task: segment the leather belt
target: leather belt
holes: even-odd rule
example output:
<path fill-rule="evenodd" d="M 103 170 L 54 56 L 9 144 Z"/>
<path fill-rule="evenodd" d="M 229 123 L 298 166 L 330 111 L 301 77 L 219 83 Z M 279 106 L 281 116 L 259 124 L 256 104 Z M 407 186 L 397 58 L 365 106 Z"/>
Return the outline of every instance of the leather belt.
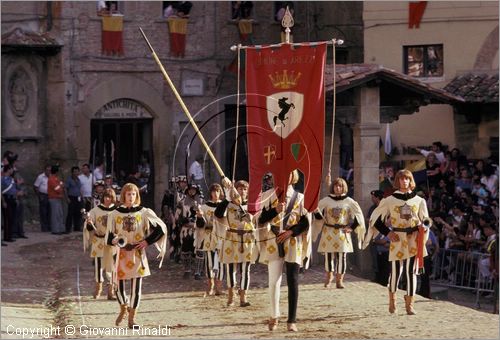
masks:
<path fill-rule="evenodd" d="M 325 226 L 337 229 L 341 229 L 347 227 L 347 225 L 335 224 L 331 224 L 325 223 Z"/>
<path fill-rule="evenodd" d="M 233 233 L 235 233 L 240 236 L 244 235 L 245 234 L 253 233 L 253 230 L 245 230 L 237 229 L 233 229 L 229 228 L 231 229 L 226 230 Z"/>
<path fill-rule="evenodd" d="M 253 230 L 249 230 L 233 229 L 230 228 L 226 230 L 239 236 L 240 236 L 239 247 L 239 251 L 242 255 L 244 252 L 244 245 L 243 247 L 244 242 L 243 237 L 245 234 L 249 234 L 253 233 Z"/>
<path fill-rule="evenodd" d="M 414 232 L 418 231 L 418 226 L 414 226 L 416 227 L 406 228 L 398 228 L 394 227 L 393 226 L 392 231 L 399 232 L 404 232 L 408 234 L 410 234 Z"/>

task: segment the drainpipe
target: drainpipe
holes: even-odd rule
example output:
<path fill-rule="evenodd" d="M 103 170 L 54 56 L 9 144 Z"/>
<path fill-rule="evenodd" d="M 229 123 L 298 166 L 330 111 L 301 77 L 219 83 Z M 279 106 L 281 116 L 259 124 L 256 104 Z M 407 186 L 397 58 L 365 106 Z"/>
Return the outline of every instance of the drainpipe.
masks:
<path fill-rule="evenodd" d="M 53 24 L 52 7 L 52 2 L 50 1 L 48 1 L 46 2 L 47 6 L 47 32 L 51 31 Z"/>

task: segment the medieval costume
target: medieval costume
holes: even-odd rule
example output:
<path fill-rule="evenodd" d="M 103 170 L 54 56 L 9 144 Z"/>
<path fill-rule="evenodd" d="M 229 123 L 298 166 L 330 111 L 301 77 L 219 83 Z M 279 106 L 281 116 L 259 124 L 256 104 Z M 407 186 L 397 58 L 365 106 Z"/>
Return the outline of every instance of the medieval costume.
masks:
<path fill-rule="evenodd" d="M 308 213 L 304 206 L 304 195 L 294 190 L 293 186 L 298 180 L 298 171 L 293 171 L 291 175 L 290 184 L 286 189 L 284 202 L 280 203 L 275 188 L 262 193 L 262 211 L 257 219 L 259 227 L 258 242 L 260 249 L 259 261 L 268 265 L 269 287 L 269 293 L 271 305 L 271 316 L 269 322 L 269 330 L 276 330 L 280 315 L 279 302 L 283 267 L 285 263 L 286 269 L 288 292 L 288 314 L 287 327 L 289 331 L 297 331 L 296 322 L 296 314 L 298 302 L 298 284 L 299 270 L 310 253 L 310 246 L 308 240 L 308 232 L 310 223 Z"/>
<path fill-rule="evenodd" d="M 116 323 L 118 327 L 128 310 L 128 328 L 133 328 L 135 324 L 134 317 L 140 302 L 141 294 L 142 278 L 151 275 L 145 250 L 148 245 L 154 244 L 159 252 L 161 266 L 166 249 L 167 232 L 166 227 L 162 220 L 150 209 L 140 206 L 139 189 L 134 184 L 128 183 L 122 188 L 120 201 L 122 205 L 109 214 L 105 240 L 106 244 L 117 246 L 114 258 L 115 273 L 114 280 L 117 284 L 117 297 L 121 308 Z M 125 294 L 125 280 L 130 280 L 131 288 L 130 298 Z M 126 201 L 132 196 L 132 202 Z M 134 193 L 133 197 L 130 193 Z"/>
<path fill-rule="evenodd" d="M 195 228 L 196 212 L 199 208 L 201 201 L 199 197 L 199 191 L 197 185 L 189 184 L 185 191 L 185 195 L 181 201 L 178 204 L 175 217 L 180 231 L 179 235 L 180 243 L 180 254 L 184 267 L 184 278 L 189 278 L 191 274 L 193 258 L 195 256 L 194 237 Z M 203 268 L 203 253 L 200 253 L 196 259 L 195 275 L 196 273 L 198 275 L 194 279 L 201 279 L 201 271 Z"/>
<path fill-rule="evenodd" d="M 214 212 L 220 202 L 219 198 L 223 188 L 218 184 L 212 184 L 209 189 L 209 198 L 210 200 L 201 205 L 197 215 L 196 224 L 197 228 L 195 236 L 195 247 L 197 251 L 201 251 L 205 253 L 205 268 L 207 280 L 207 295 L 220 295 L 221 293 L 223 275 L 224 271 L 219 262 L 219 257 L 217 253 L 218 237 L 215 229 L 214 231 Z M 215 277 L 215 268 L 217 267 L 217 277 Z"/>
<path fill-rule="evenodd" d="M 413 307 L 414 297 L 417 286 L 417 280 L 416 276 L 423 265 L 423 257 L 427 256 L 427 251 L 425 245 L 429 234 L 430 222 L 426 202 L 413 191 L 415 184 L 412 173 L 407 170 L 400 170 L 396 175 L 394 183 L 396 191 L 391 195 L 381 200 L 379 205 L 370 216 L 369 229 L 363 244 L 363 249 L 368 246 L 371 239 L 380 233 L 390 238 L 389 259 L 392 267 L 388 282 L 389 294 L 389 312 L 394 314 L 396 310 L 395 299 L 399 280 L 404 270 L 407 280 L 407 294 L 404 296 L 407 314 L 411 315 L 415 314 Z"/>
<path fill-rule="evenodd" d="M 336 273 L 336 288 L 344 288 L 343 280 L 346 270 L 346 255 L 353 252 L 353 243 L 351 237 L 351 232 L 356 231 L 358 243 L 358 248 L 361 249 L 365 233 L 365 226 L 363 213 L 358 203 L 346 195 L 348 189 L 346 181 L 341 178 L 337 178 L 333 183 L 333 194 L 321 199 L 318 205 L 318 211 L 314 215 L 315 219 L 313 223 L 313 241 L 314 243 L 321 232 L 321 236 L 318 247 L 318 252 L 324 254 L 325 258 L 325 270 L 326 274 L 325 287 L 329 288 L 333 280 L 333 274 Z"/>
<path fill-rule="evenodd" d="M 254 251 L 255 245 L 255 228 L 252 222 L 252 215 L 247 212 L 247 197 L 248 183 L 245 181 L 238 181 L 231 189 L 229 194 L 230 202 L 226 199 L 219 204 L 214 213 L 216 218 L 217 230 L 217 234 L 222 236 L 222 242 L 220 254 L 220 261 L 225 265 L 227 276 L 228 298 L 227 305 L 230 306 L 234 305 L 234 296 L 237 279 L 237 271 L 239 271 L 241 276 L 239 287 L 240 306 L 245 307 L 251 305 L 247 300 L 247 293 L 250 283 L 250 270 L 251 264 L 255 262 L 258 252 Z"/>
<path fill-rule="evenodd" d="M 96 285 L 93 297 L 95 299 L 99 297 L 102 291 L 104 279 L 105 274 L 108 281 L 107 300 L 114 300 L 114 290 L 111 278 L 113 268 L 110 264 L 112 263 L 112 258 L 115 249 L 104 242 L 104 238 L 106 234 L 108 216 L 116 207 L 114 204 L 116 197 L 113 190 L 106 190 L 103 196 L 104 198 L 103 203 L 91 209 L 86 217 L 86 226 L 83 231 L 83 237 L 84 251 L 90 247 L 90 256 L 94 259 L 95 281 Z"/>

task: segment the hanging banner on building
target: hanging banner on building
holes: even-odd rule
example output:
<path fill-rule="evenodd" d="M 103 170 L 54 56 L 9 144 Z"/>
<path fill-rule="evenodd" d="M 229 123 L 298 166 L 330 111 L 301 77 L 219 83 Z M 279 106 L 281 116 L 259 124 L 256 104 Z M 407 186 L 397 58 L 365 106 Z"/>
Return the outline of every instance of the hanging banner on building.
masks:
<path fill-rule="evenodd" d="M 251 44 L 253 43 L 252 39 L 253 29 L 253 20 L 249 19 L 240 19 L 238 22 L 238 28 L 240 36 L 240 40 L 242 44 Z"/>
<path fill-rule="evenodd" d="M 185 53 L 186 38 L 188 19 L 182 18 L 171 17 L 167 19 L 170 35 L 170 51 L 172 56 L 179 57 L 184 57 Z"/>
<path fill-rule="evenodd" d="M 258 210 L 258 196 L 261 189 L 262 177 L 267 172 L 272 172 L 274 179 L 274 183 L 279 192 L 286 190 L 290 172 L 298 168 L 304 175 L 305 207 L 311 211 L 316 208 L 320 191 L 322 178 L 324 138 L 325 104 L 324 89 L 324 71 L 326 55 L 326 43 L 292 47 L 286 44 L 278 48 L 246 48 L 247 135 L 248 141 L 250 183 L 249 194 L 249 211 Z"/>
<path fill-rule="evenodd" d="M 102 53 L 106 55 L 123 55 L 123 15 L 115 15 L 111 16 L 102 16 Z"/>
<path fill-rule="evenodd" d="M 409 28 L 419 28 L 420 23 L 427 5 L 427 1 L 420 1 L 416 2 L 410 2 L 409 5 Z"/>

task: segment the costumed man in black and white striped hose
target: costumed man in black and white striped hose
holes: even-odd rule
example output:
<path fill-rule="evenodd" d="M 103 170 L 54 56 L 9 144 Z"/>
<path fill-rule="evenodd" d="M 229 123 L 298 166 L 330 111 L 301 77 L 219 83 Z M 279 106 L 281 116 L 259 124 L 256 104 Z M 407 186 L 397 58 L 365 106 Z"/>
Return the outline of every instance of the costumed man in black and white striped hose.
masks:
<path fill-rule="evenodd" d="M 217 206 L 221 201 L 220 197 L 223 192 L 220 184 L 214 183 L 209 187 L 208 194 L 208 201 L 201 205 L 197 212 L 196 226 L 197 226 L 195 241 L 197 248 L 205 253 L 205 274 L 207 278 L 207 288 L 206 295 L 222 295 L 222 282 L 224 275 L 224 269 L 219 261 L 219 256 L 217 253 L 217 247 L 219 239 L 214 226 L 214 213 Z M 215 266 L 219 268 L 217 272 L 214 271 Z"/>
<path fill-rule="evenodd" d="M 397 171 L 394 182 L 395 193 L 381 200 L 379 206 L 372 212 L 369 222 L 370 227 L 363 243 L 363 249 L 369 245 L 371 239 L 380 233 L 390 238 L 389 255 L 389 260 L 391 264 L 391 270 L 388 283 L 389 293 L 389 313 L 396 313 L 396 293 L 399 281 L 404 271 L 407 279 L 406 295 L 404 296 L 407 315 L 416 314 L 413 307 L 417 284 L 417 275 L 423 268 L 423 257 L 427 256 L 427 251 L 425 245 L 428 237 L 431 224 L 425 199 L 418 196 L 414 190 L 416 185 L 412 173 L 408 170 L 404 169 Z"/>
<path fill-rule="evenodd" d="M 167 229 L 163 221 L 150 209 L 140 205 L 141 201 L 138 187 L 134 184 L 128 183 L 123 186 L 120 196 L 120 206 L 109 214 L 105 240 L 106 244 L 116 246 L 116 253 L 113 264 L 115 268 L 113 280 L 117 285 L 116 295 L 120 306 L 120 311 L 115 323 L 118 327 L 128 311 L 128 327 L 133 328 L 137 326 L 134 319 L 141 299 L 142 283 L 142 278 L 150 275 L 149 267 L 145 249 L 148 246 L 154 244 L 159 252 L 160 268 L 166 251 Z M 130 281 L 131 291 L 130 296 L 126 295 L 125 285 L 126 281 Z"/>
<path fill-rule="evenodd" d="M 226 199 L 219 203 L 214 213 L 217 218 L 216 224 L 218 224 L 217 233 L 223 237 L 220 255 L 221 262 L 226 269 L 228 292 L 228 298 L 227 305 L 230 306 L 234 305 L 234 298 L 235 288 L 237 284 L 237 270 L 241 275 L 239 287 L 240 307 L 246 307 L 251 305 L 247 300 L 247 294 L 250 283 L 250 270 L 251 264 L 255 262 L 257 255 L 255 244 L 255 228 L 252 222 L 252 216 L 247 210 L 248 191 L 249 183 L 243 180 L 235 182 L 233 187 L 229 188 L 229 200 Z"/>
<path fill-rule="evenodd" d="M 113 268 L 111 264 L 114 253 L 114 247 L 105 244 L 104 240 L 106 233 L 108 216 L 115 208 L 116 195 L 113 189 L 105 189 L 102 195 L 100 204 L 93 208 L 87 213 L 85 221 L 85 227 L 83 230 L 83 235 L 84 251 L 90 248 L 90 256 L 94 259 L 95 281 L 96 286 L 93 296 L 96 300 L 101 294 L 103 289 L 104 275 L 108 282 L 107 296 L 108 300 L 115 300 L 114 289 L 112 282 L 112 274 Z"/>
<path fill-rule="evenodd" d="M 314 243 L 321 232 L 321 236 L 318 247 L 318 253 L 323 253 L 325 256 L 325 268 L 326 276 L 324 285 L 328 288 L 332 284 L 334 271 L 336 275 L 336 287 L 341 289 L 344 288 L 343 280 L 346 270 L 346 261 L 347 253 L 352 253 L 354 249 L 351 234 L 353 231 L 357 233 L 358 248 L 361 249 L 366 230 L 365 226 L 363 213 L 358 203 L 351 198 L 347 196 L 348 188 L 347 182 L 341 178 L 337 178 L 333 181 L 332 188 L 332 193 L 320 200 L 316 213 L 315 211 L 312 231 L 313 235 L 312 240 Z"/>

